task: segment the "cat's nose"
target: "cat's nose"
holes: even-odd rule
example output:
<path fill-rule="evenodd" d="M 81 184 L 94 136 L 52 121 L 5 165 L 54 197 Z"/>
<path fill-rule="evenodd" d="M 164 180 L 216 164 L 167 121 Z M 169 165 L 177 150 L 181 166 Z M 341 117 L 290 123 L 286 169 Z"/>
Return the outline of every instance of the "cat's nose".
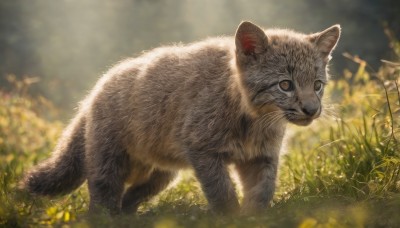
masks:
<path fill-rule="evenodd" d="M 313 116 L 319 111 L 320 106 L 316 104 L 310 103 L 305 103 L 304 105 L 303 103 L 302 109 L 303 113 L 307 115 L 308 116 L 312 117 Z"/>

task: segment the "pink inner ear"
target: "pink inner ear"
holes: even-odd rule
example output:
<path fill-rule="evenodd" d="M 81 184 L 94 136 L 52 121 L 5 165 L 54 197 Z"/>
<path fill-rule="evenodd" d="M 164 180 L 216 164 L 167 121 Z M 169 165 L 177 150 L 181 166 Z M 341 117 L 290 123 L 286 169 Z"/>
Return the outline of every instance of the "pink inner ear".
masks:
<path fill-rule="evenodd" d="M 255 43 L 251 36 L 249 35 L 243 35 L 241 39 L 241 44 L 243 49 L 246 54 L 254 52 L 255 48 Z"/>

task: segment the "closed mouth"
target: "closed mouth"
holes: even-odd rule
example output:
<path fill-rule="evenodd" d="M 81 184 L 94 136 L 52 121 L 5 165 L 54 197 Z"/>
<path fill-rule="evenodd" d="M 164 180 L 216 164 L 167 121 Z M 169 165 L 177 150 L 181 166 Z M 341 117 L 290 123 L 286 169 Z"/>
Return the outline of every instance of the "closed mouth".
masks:
<path fill-rule="evenodd" d="M 319 113 L 318 115 L 311 116 L 299 115 L 296 111 L 296 113 L 291 110 L 289 110 L 285 112 L 285 116 L 288 121 L 294 124 L 301 126 L 306 126 L 312 123 L 313 120 L 319 117 Z"/>
<path fill-rule="evenodd" d="M 314 118 L 298 118 L 300 119 L 296 119 L 288 120 L 291 122 L 297 125 L 302 126 L 306 126 L 312 123 L 313 119 Z"/>

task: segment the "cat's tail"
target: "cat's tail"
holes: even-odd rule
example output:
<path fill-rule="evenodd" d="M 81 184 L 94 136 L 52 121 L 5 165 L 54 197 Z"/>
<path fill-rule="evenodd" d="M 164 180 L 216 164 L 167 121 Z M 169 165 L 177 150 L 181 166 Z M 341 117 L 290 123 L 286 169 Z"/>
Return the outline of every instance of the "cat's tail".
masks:
<path fill-rule="evenodd" d="M 36 166 L 25 175 L 21 183 L 21 187 L 30 193 L 36 195 L 52 196 L 66 194 L 79 187 L 86 180 L 85 169 L 85 116 L 80 112 L 72 121 L 63 133 L 51 157 Z"/>

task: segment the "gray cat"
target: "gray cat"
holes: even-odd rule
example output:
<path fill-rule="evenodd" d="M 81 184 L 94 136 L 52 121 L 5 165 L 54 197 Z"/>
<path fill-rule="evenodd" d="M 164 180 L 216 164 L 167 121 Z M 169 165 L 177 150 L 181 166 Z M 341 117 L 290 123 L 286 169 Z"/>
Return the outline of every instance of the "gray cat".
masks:
<path fill-rule="evenodd" d="M 287 122 L 306 126 L 321 114 L 321 99 L 328 79 L 327 66 L 331 53 L 340 37 L 340 25 L 335 25 L 321 32 L 309 35 L 302 34 L 287 30 L 264 30 L 249 22 L 241 22 L 234 37 L 214 38 L 184 46 L 161 47 L 135 58 L 126 60 L 113 67 L 101 78 L 89 95 L 80 105 L 79 111 L 62 135 L 52 157 L 35 167 L 24 176 L 23 187 L 33 194 L 52 196 L 69 193 L 87 180 L 90 194 L 90 211 L 105 208 L 112 214 L 121 212 L 131 213 L 136 211 L 139 205 L 164 189 L 174 178 L 179 170 L 189 167 L 193 169 L 211 208 L 218 213 L 233 213 L 239 211 L 239 203 L 226 166 L 233 163 L 240 176 L 244 192 L 244 197 L 241 209 L 243 213 L 254 213 L 267 207 L 274 194 L 280 150 Z"/>

